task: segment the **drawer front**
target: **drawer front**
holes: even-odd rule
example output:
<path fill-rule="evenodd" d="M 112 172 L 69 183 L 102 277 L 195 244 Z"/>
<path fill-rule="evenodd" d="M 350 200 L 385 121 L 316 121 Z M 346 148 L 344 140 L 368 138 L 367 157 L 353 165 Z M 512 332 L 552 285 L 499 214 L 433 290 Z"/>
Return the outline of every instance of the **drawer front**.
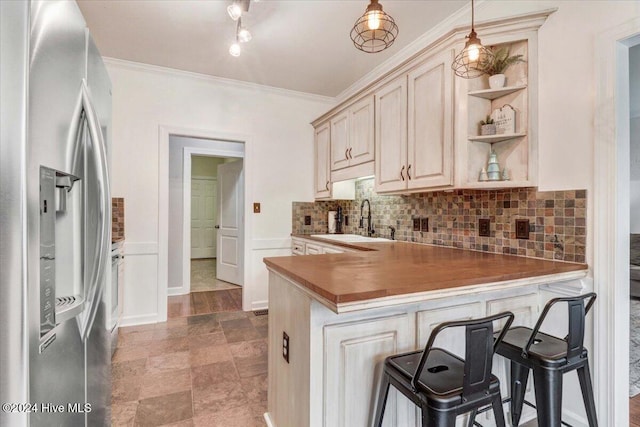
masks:
<path fill-rule="evenodd" d="M 322 254 L 322 247 L 323 246 L 310 243 L 306 243 L 305 246 L 305 254 L 307 255 L 311 255 Z"/>
<path fill-rule="evenodd" d="M 305 255 L 305 242 L 296 239 L 292 239 L 292 255 Z"/>

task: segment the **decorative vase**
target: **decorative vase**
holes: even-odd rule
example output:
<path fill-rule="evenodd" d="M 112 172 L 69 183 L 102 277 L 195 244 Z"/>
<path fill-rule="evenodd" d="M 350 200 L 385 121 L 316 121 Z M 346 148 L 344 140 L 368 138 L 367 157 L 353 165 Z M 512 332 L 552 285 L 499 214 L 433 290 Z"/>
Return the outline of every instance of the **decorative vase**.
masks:
<path fill-rule="evenodd" d="M 496 74 L 489 77 L 489 85 L 491 89 L 498 89 L 504 87 L 504 86 L 506 82 L 506 76 L 503 74 Z"/>
<path fill-rule="evenodd" d="M 483 167 L 479 175 L 479 181 L 484 182 L 484 181 L 488 181 L 488 177 L 487 173 L 486 168 Z"/>
<path fill-rule="evenodd" d="M 499 181 L 501 178 L 501 173 L 499 164 L 497 159 L 497 155 L 495 152 L 491 151 L 487 169 L 488 181 Z"/>
<path fill-rule="evenodd" d="M 495 135 L 496 133 L 496 125 L 494 124 L 484 124 L 486 125 L 481 125 L 480 134 L 484 136 L 487 135 Z"/>

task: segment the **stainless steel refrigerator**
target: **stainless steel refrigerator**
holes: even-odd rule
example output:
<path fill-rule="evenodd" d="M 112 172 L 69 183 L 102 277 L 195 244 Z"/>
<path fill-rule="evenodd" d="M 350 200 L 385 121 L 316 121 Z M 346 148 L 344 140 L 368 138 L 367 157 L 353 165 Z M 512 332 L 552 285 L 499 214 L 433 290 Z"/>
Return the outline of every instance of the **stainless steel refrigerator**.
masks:
<path fill-rule="evenodd" d="M 110 278 L 111 208 L 108 159 L 111 134 L 111 84 L 101 57 L 87 29 L 82 15 L 75 1 L 3 1 L 0 5 L 0 401 L 0 426 L 97 426 L 110 424 L 110 335 L 106 319 L 105 285 Z"/>

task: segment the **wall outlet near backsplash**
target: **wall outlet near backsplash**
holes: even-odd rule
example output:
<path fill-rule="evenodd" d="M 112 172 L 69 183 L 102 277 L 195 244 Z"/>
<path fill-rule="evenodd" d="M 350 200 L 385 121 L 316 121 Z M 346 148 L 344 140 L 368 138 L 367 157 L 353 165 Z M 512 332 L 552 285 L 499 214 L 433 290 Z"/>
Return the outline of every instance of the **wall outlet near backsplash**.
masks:
<path fill-rule="evenodd" d="M 485 237 L 489 237 L 490 235 L 490 219 L 484 218 L 480 218 L 478 221 L 478 236 Z"/>
<path fill-rule="evenodd" d="M 421 225 L 420 227 L 420 231 L 424 232 L 428 232 L 429 230 L 429 222 L 428 218 L 421 218 L 420 221 Z"/>
<path fill-rule="evenodd" d="M 516 219 L 515 221 L 516 237 L 518 239 L 529 239 L 530 227 L 529 219 Z"/>
<path fill-rule="evenodd" d="M 377 232 L 374 237 L 389 237 L 388 226 L 396 227 L 395 240 L 496 253 L 584 263 L 586 259 L 586 220 L 587 190 L 539 191 L 535 188 L 510 188 L 494 190 L 459 190 L 399 195 L 383 195 L 374 193 L 374 179 L 356 180 L 356 195 L 353 201 L 342 201 L 292 202 L 292 232 L 296 234 L 327 233 L 327 212 L 335 210 L 339 204 L 345 214 L 357 219 L 343 226 L 343 233 L 361 234 L 358 224 L 361 202 L 368 198 L 371 203 L 372 221 Z M 516 239 L 515 218 L 529 220 L 528 239 Z M 489 219 L 489 236 L 479 236 L 479 219 Z M 422 231 L 422 219 L 428 219 L 429 225 L 428 231 Z M 305 216 L 311 216 L 311 225 L 305 225 Z"/>
<path fill-rule="evenodd" d="M 304 218 L 304 225 L 310 226 L 311 224 L 311 217 L 310 215 L 306 215 Z"/>

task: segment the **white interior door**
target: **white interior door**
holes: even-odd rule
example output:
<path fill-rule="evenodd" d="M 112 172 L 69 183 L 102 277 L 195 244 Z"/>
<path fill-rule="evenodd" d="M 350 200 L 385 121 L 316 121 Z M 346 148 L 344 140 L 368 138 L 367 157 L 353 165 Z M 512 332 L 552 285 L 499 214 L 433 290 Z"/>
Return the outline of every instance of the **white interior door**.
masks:
<path fill-rule="evenodd" d="M 217 172 L 218 209 L 217 256 L 216 264 L 217 268 L 217 279 L 241 285 L 241 275 L 243 248 L 243 229 L 244 225 L 243 206 L 243 182 L 242 178 L 243 162 L 239 160 L 231 163 L 219 164 Z"/>
<path fill-rule="evenodd" d="M 216 180 L 209 178 L 193 178 L 191 181 L 191 259 L 206 258 L 212 258 L 216 256 L 216 201 L 217 197 Z"/>

